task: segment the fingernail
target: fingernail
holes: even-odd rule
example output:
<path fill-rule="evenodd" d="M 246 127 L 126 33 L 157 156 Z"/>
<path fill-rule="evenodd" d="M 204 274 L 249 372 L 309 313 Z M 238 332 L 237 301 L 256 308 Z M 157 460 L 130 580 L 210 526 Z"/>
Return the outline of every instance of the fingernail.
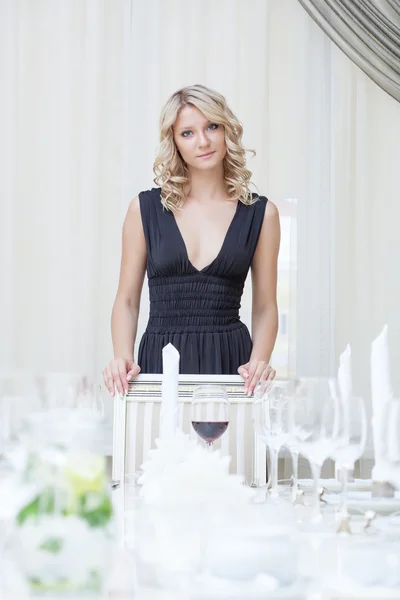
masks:
<path fill-rule="evenodd" d="M 243 375 L 245 379 L 246 377 L 246 380 L 249 376 L 248 373 L 245 372 Z"/>
<path fill-rule="evenodd" d="M 129 380 L 130 382 L 130 380 L 132 376 L 129 374 L 128 374 L 126 378 L 128 382 Z"/>
<path fill-rule="evenodd" d="M 250 390 L 249 389 L 247 396 L 250 397 L 252 395 L 252 391 Z"/>
<path fill-rule="evenodd" d="M 247 394 L 248 390 L 246 386 L 244 389 L 244 394 Z"/>

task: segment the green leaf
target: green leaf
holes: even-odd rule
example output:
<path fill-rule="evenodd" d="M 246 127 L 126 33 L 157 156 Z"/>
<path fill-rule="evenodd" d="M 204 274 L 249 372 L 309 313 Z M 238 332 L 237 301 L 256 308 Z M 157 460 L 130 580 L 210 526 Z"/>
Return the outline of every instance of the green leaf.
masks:
<path fill-rule="evenodd" d="M 45 550 L 49 552 L 54 554 L 59 552 L 62 548 L 63 544 L 63 542 L 62 538 L 52 537 L 54 538 L 48 538 L 41 544 L 40 548 L 41 550 Z"/>
<path fill-rule="evenodd" d="M 48 514 L 54 512 L 55 502 L 54 492 L 49 489 L 43 492 L 34 498 L 30 503 L 20 510 L 17 516 L 17 523 L 21 525 L 29 518 L 38 518 L 42 514 Z"/>
<path fill-rule="evenodd" d="M 112 515 L 113 510 L 111 502 L 108 496 L 104 494 L 102 503 L 100 504 L 93 510 L 88 509 L 87 504 L 88 497 L 85 495 L 80 498 L 78 506 L 78 513 L 82 519 L 86 520 L 90 527 L 101 527 L 108 523 Z"/>

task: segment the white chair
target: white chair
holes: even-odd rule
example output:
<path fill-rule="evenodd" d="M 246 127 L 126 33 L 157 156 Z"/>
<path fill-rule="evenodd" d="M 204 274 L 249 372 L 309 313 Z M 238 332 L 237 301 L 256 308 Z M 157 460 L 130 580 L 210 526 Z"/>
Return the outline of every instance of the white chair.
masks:
<path fill-rule="evenodd" d="M 214 375 L 181 375 L 179 379 L 179 426 L 185 433 L 189 433 L 194 438 L 198 437 L 191 425 L 191 403 L 194 386 L 210 383 L 219 384 L 226 387 L 231 405 L 229 425 L 227 431 L 213 446 L 221 449 L 221 453 L 232 457 L 229 471 L 242 475 L 247 482 L 257 486 L 264 485 L 266 481 L 266 446 L 254 436 L 251 414 L 252 399 L 243 394 L 243 380 L 237 375 L 226 376 Z M 140 375 L 129 387 L 129 392 L 126 397 L 117 396 L 114 402 L 113 459 L 112 478 L 114 482 L 124 482 L 126 477 L 137 472 L 148 456 L 149 450 L 155 447 L 155 440 L 159 434 L 162 375 Z"/>

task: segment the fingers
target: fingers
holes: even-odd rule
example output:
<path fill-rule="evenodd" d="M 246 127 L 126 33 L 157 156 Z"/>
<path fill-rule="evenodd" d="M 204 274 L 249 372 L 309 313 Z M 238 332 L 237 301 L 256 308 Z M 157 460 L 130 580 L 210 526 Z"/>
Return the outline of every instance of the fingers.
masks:
<path fill-rule="evenodd" d="M 262 375 L 266 369 L 265 362 L 261 362 L 256 365 L 256 366 L 252 373 L 252 377 L 247 386 L 248 392 L 248 396 L 252 395 L 258 382 L 259 382 Z"/>
<path fill-rule="evenodd" d="M 249 375 L 248 370 L 248 363 L 244 365 L 241 365 L 238 369 L 238 374 L 244 378 L 245 380 L 247 379 Z"/>
<path fill-rule="evenodd" d="M 115 390 L 121 395 L 126 395 L 129 390 L 129 381 L 137 376 L 141 370 L 139 366 L 132 361 L 127 361 L 124 359 L 113 359 L 103 370 L 103 377 L 105 385 L 113 398 L 115 395 Z"/>
<path fill-rule="evenodd" d="M 109 391 L 112 396 L 114 396 L 114 383 L 110 367 L 108 364 L 103 370 L 103 377 L 104 383 L 106 387 Z"/>
<path fill-rule="evenodd" d="M 257 384 L 265 382 L 265 388 L 262 393 L 268 391 L 269 386 L 266 382 L 271 382 L 275 378 L 276 372 L 275 370 L 271 368 L 269 364 L 264 361 L 258 361 L 254 363 L 250 363 L 248 380 L 246 381 L 245 388 L 245 392 L 249 396 L 253 394 Z"/>
<path fill-rule="evenodd" d="M 122 394 L 125 395 L 128 393 L 129 387 L 127 378 L 126 367 L 119 364 L 118 365 L 118 373 L 122 388 Z"/>
<path fill-rule="evenodd" d="M 113 380 L 116 388 L 119 394 L 124 395 L 125 393 L 124 384 L 124 380 L 126 384 L 126 371 L 125 366 L 122 367 L 115 362 L 113 362 L 111 368 Z"/>
<path fill-rule="evenodd" d="M 141 369 L 138 364 L 133 363 L 129 371 L 128 372 L 126 377 L 127 381 L 131 381 L 130 380 L 135 378 L 140 373 Z"/>
<path fill-rule="evenodd" d="M 245 365 L 244 366 L 246 370 L 245 384 L 244 389 L 244 393 L 250 395 L 249 392 L 249 386 L 254 375 L 255 370 L 257 365 L 257 363 L 252 363 L 250 362 Z"/>

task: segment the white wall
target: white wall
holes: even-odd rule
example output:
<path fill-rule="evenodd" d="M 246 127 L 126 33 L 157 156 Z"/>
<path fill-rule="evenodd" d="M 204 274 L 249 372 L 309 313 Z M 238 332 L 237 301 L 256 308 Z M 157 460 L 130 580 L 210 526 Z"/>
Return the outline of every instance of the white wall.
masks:
<path fill-rule="evenodd" d="M 154 0 L 145 3 L 134 0 L 76 0 L 69 2 L 0 0 L 0 75 L 8 90 L 0 95 L 0 267 L 0 365 L 45 370 L 80 370 L 98 378 L 105 362 L 111 357 L 109 318 L 118 278 L 121 224 L 130 199 L 142 189 L 152 187 L 152 163 L 157 142 L 158 112 L 169 94 L 184 85 L 200 82 L 222 91 L 244 124 L 246 146 L 257 149 L 257 157 L 249 162 L 259 191 L 282 204 L 286 198 L 297 198 L 297 339 L 291 333 L 291 357 L 296 346 L 298 372 L 305 374 L 327 373 L 335 368 L 337 356 L 348 340 L 353 343 L 357 385 L 367 392 L 369 343 L 382 324 L 389 321 L 394 365 L 400 357 L 397 341 L 400 325 L 396 263 L 399 247 L 397 232 L 399 220 L 397 173 L 400 156 L 399 107 L 342 56 L 295 0 L 207 0 Z M 146 322 L 147 290 L 144 291 L 140 331 Z M 249 320 L 250 296 L 246 293 L 242 314 Z"/>

